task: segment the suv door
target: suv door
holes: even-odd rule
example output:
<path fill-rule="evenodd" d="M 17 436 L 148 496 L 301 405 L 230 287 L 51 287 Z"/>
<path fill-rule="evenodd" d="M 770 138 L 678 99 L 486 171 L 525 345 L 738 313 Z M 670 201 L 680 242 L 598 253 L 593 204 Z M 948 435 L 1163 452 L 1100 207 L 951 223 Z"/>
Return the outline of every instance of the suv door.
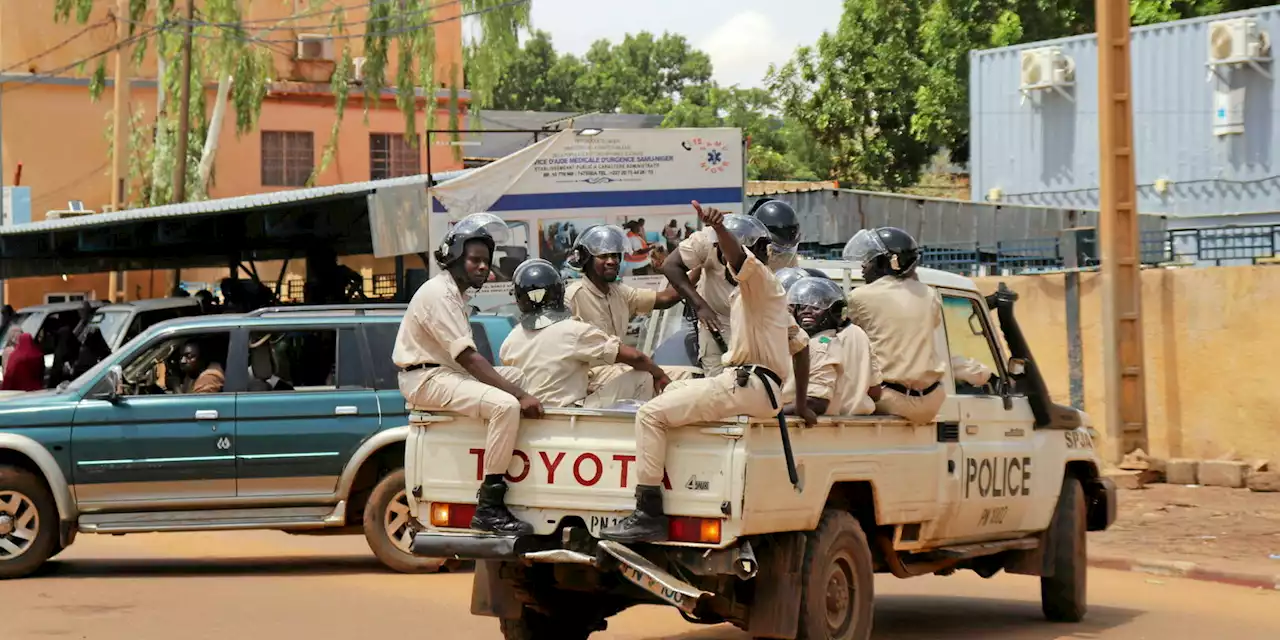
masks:
<path fill-rule="evenodd" d="M 118 360 L 125 374 L 126 392 L 117 400 L 93 399 L 101 394 L 90 393 L 78 404 L 73 422 L 71 443 L 72 475 L 79 504 L 122 504 L 136 501 L 159 502 L 232 497 L 236 492 L 235 375 L 236 361 L 232 331 L 225 330 L 159 335 Z M 178 381 L 179 354 L 186 343 L 198 338 L 205 356 L 221 365 L 228 374 L 222 391 L 215 393 L 189 394 Z"/>
<path fill-rule="evenodd" d="M 238 495 L 244 497 L 282 497 L 333 494 L 345 465 L 361 442 L 380 428 L 379 402 L 366 373 L 361 336 L 355 326 L 338 328 L 312 325 L 302 326 L 251 328 L 245 344 L 249 375 L 247 389 L 236 396 L 237 428 L 240 441 L 237 453 Z"/>
<path fill-rule="evenodd" d="M 975 294 L 943 291 L 944 322 L 950 354 L 949 368 L 954 387 L 950 392 L 959 409 L 959 440 L 963 454 L 959 472 L 961 506 L 957 530 L 973 536 L 1024 530 L 1023 521 L 1034 499 L 1033 487 L 1037 470 L 1033 460 L 1034 444 L 1034 417 L 1025 396 L 1006 396 L 1004 362 L 985 307 Z"/>

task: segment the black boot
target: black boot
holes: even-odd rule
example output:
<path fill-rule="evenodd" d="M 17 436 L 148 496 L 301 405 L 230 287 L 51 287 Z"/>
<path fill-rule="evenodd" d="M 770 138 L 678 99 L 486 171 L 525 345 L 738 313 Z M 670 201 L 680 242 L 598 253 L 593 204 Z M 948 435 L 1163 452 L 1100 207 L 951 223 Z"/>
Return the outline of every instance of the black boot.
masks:
<path fill-rule="evenodd" d="M 533 526 L 516 518 L 506 507 L 504 499 L 508 486 L 501 478 L 494 480 L 486 479 L 478 491 L 478 505 L 470 525 L 475 530 L 509 536 L 529 535 L 533 533 Z"/>
<path fill-rule="evenodd" d="M 603 539 L 624 543 L 660 542 L 668 540 L 668 519 L 663 510 L 662 486 L 638 485 L 636 491 L 637 508 L 634 512 L 615 526 L 602 529 L 600 534 Z"/>

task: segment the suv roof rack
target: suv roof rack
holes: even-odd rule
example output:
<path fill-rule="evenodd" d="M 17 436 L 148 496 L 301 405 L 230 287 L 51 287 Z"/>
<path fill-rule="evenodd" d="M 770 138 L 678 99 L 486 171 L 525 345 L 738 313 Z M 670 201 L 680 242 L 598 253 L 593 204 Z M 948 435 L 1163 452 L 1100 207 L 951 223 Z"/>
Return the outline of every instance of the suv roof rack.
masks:
<path fill-rule="evenodd" d="M 406 310 L 409 305 L 400 303 L 376 303 L 372 304 L 306 305 L 265 307 L 247 313 L 245 317 L 259 317 L 270 314 L 314 312 L 347 312 L 353 315 L 362 316 L 368 311 L 389 311 Z"/>

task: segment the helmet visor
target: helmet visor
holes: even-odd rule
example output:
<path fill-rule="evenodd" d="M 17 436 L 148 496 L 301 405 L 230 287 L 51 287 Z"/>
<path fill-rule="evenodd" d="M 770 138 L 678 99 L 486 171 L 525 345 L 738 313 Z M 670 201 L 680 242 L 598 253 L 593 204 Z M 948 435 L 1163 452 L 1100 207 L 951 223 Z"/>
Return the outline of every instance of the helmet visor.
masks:
<path fill-rule="evenodd" d="M 887 252 L 885 246 L 872 230 L 861 229 L 846 243 L 842 253 L 843 259 L 858 264 L 862 264 L 875 257 Z"/>
<path fill-rule="evenodd" d="M 578 238 L 577 245 L 583 247 L 593 256 L 613 254 L 622 254 L 626 252 L 627 242 L 626 233 L 619 227 L 615 225 L 596 225 L 586 231 Z"/>
<path fill-rule="evenodd" d="M 776 277 L 778 281 L 782 286 L 785 291 L 789 291 L 796 282 L 808 275 L 804 270 L 798 267 L 788 267 L 776 271 Z"/>
<path fill-rule="evenodd" d="M 466 236 L 487 235 L 494 240 L 495 245 L 502 245 L 507 243 L 510 237 L 509 230 L 505 222 L 497 216 L 490 213 L 474 213 L 465 217 L 450 229 L 450 233 L 456 236 Z"/>
<path fill-rule="evenodd" d="M 724 226 L 738 241 L 741 245 L 749 247 L 754 246 L 761 238 L 769 238 L 771 235 L 766 226 L 756 218 L 740 214 L 729 214 L 724 217 Z"/>
<path fill-rule="evenodd" d="M 812 307 L 825 310 L 844 298 L 843 289 L 833 281 L 828 279 L 806 276 L 795 282 L 788 291 L 788 304 L 793 306 Z"/>

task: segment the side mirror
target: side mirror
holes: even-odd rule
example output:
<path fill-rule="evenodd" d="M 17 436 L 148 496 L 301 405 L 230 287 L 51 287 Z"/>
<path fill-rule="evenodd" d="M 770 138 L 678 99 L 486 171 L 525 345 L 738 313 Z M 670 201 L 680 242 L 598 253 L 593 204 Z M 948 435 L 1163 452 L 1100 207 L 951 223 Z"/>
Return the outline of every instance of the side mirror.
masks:
<path fill-rule="evenodd" d="M 105 400 L 114 404 L 120 401 L 124 394 L 124 378 L 122 369 L 120 365 L 112 365 L 106 373 L 100 386 L 100 391 L 96 394 L 98 398 Z"/>
<path fill-rule="evenodd" d="M 1011 377 L 1018 377 L 1024 375 L 1026 370 L 1026 360 L 1021 358 L 1010 358 L 1007 363 L 1007 371 Z"/>
<path fill-rule="evenodd" d="M 984 328 L 981 320 L 977 313 L 972 313 L 968 319 L 968 325 L 973 335 L 978 336 L 984 335 Z"/>

